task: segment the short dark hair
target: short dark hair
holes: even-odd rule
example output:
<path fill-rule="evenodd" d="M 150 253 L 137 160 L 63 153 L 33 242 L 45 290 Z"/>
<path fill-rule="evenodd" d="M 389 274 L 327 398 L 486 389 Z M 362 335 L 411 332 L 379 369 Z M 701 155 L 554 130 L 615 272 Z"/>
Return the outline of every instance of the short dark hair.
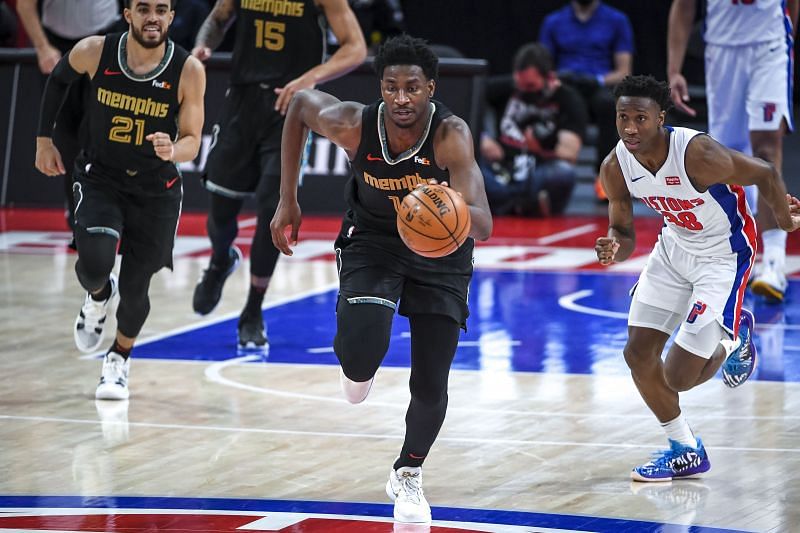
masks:
<path fill-rule="evenodd" d="M 178 0 L 169 0 L 171 10 L 175 10 Z M 132 8 L 131 7 L 131 3 L 135 0 L 124 0 L 124 7 L 128 9 Z"/>
<path fill-rule="evenodd" d="M 614 88 L 614 95 L 615 99 L 625 96 L 650 98 L 658 104 L 662 111 L 667 111 L 672 105 L 670 85 L 665 81 L 660 81 L 650 75 L 637 75 L 635 76 L 627 76 Z"/>
<path fill-rule="evenodd" d="M 438 76 L 438 58 L 424 39 L 413 37 L 406 34 L 402 34 L 390 38 L 380 47 L 374 58 L 374 69 L 381 80 L 386 66 L 403 65 L 415 65 L 420 67 L 425 75 L 430 80 L 436 80 Z"/>
<path fill-rule="evenodd" d="M 515 54 L 513 61 L 513 69 L 515 73 L 526 69 L 530 67 L 536 68 L 540 74 L 546 75 L 552 71 L 553 66 L 552 57 L 548 49 L 543 45 L 539 43 L 529 43 L 519 48 Z"/>

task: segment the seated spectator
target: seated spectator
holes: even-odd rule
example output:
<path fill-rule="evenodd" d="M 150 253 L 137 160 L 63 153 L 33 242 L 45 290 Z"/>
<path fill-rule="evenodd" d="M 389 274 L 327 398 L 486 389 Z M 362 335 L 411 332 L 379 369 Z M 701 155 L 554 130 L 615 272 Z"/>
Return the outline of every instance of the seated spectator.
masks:
<path fill-rule="evenodd" d="M 487 194 L 493 213 L 532 216 L 548 216 L 562 213 L 567 206 L 575 183 L 575 166 L 587 121 L 587 113 L 580 97 L 575 90 L 562 84 L 553 70 L 550 54 L 545 47 L 538 43 L 523 45 L 516 53 L 513 64 L 513 84 L 508 84 L 509 96 L 499 124 L 490 124 L 481 137 L 480 149 Z M 499 133 L 493 136 L 495 126 Z"/>
<path fill-rule="evenodd" d="M 592 119 L 598 127 L 596 170 L 605 157 L 614 147 L 618 138 L 615 128 L 615 102 L 612 92 L 614 86 L 631 73 L 633 47 L 633 33 L 630 21 L 625 14 L 596 0 L 573 0 L 570 4 L 552 13 L 545 18 L 540 30 L 539 40 L 550 52 L 561 81 L 577 89 L 585 101 Z M 599 198 L 606 199 L 597 181 L 596 188 Z"/>

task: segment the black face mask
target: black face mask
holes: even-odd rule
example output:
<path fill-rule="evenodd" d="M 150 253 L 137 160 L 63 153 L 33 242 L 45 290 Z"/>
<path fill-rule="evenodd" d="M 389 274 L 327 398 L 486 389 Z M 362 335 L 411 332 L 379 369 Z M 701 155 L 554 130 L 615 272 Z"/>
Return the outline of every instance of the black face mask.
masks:
<path fill-rule="evenodd" d="M 595 1 L 593 0 L 574 0 L 575 2 L 581 6 L 586 7 L 590 5 Z"/>
<path fill-rule="evenodd" d="M 524 103 L 534 105 L 538 104 L 544 100 L 545 96 L 544 91 L 531 91 L 527 92 L 522 92 L 518 93 L 520 98 Z"/>

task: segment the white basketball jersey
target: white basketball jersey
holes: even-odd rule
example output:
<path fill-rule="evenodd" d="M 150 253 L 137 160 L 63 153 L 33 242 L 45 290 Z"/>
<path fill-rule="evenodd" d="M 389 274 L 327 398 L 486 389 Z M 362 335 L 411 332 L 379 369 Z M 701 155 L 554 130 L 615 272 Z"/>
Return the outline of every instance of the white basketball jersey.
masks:
<path fill-rule="evenodd" d="M 686 149 L 692 138 L 703 133 L 692 129 L 677 127 L 666 127 L 670 133 L 667 159 L 655 175 L 645 168 L 625 146 L 620 140 L 616 147 L 616 154 L 628 188 L 632 196 L 641 199 L 647 205 L 663 216 L 665 224 L 661 235 L 674 238 L 676 243 L 688 252 L 699 255 L 727 254 L 748 249 L 755 254 L 756 233 L 755 222 L 746 203 L 744 190 L 741 186 L 720 184 L 712 185 L 706 192 L 698 192 L 687 175 L 684 164 Z"/>
<path fill-rule="evenodd" d="M 704 39 L 706 43 L 727 46 L 736 46 L 767 42 L 777 39 L 784 39 L 791 34 L 791 23 L 786 11 L 785 0 L 707 0 L 706 7 Z"/>

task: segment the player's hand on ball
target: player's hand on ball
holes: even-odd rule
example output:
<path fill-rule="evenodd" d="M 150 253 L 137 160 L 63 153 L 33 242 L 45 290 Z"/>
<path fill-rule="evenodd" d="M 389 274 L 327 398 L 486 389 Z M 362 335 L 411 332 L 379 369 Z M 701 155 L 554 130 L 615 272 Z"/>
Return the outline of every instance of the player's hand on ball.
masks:
<path fill-rule="evenodd" d="M 595 250 L 600 263 L 605 266 L 612 264 L 620 245 L 616 238 L 610 237 L 601 237 L 596 240 Z"/>
<path fill-rule="evenodd" d="M 146 140 L 151 141 L 153 145 L 156 156 L 165 161 L 171 161 L 174 155 L 174 146 L 172 140 L 168 134 L 161 132 L 157 132 L 145 136 Z"/>

